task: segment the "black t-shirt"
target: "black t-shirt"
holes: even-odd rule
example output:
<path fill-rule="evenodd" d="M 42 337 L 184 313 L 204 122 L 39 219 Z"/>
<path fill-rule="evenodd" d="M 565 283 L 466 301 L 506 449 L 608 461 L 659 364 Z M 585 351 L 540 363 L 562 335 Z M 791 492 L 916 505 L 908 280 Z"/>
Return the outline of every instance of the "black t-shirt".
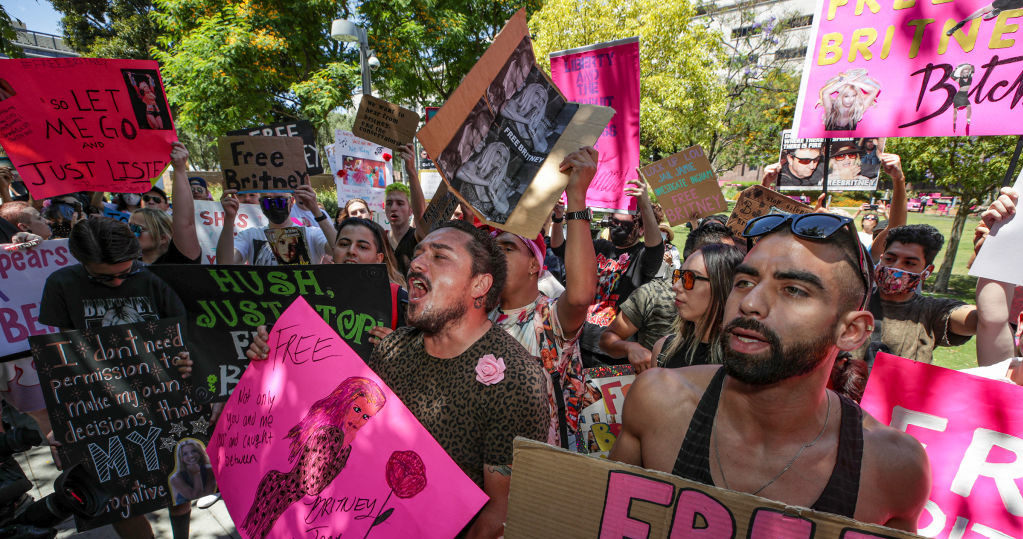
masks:
<path fill-rule="evenodd" d="M 12 243 L 12 236 L 19 232 L 17 226 L 3 218 L 0 218 L 0 243 Z"/>
<path fill-rule="evenodd" d="M 110 287 L 90 281 L 87 273 L 81 263 L 58 270 L 47 278 L 43 291 L 38 320 L 42 323 L 63 329 L 74 329 L 79 330 L 139 322 L 186 315 L 185 308 L 175 292 L 163 281 L 149 271 L 130 276 L 119 287 Z"/>
<path fill-rule="evenodd" d="M 153 265 L 174 264 L 199 264 L 201 259 L 201 254 L 194 259 L 190 259 L 180 252 L 180 251 L 176 246 L 173 239 L 171 239 L 167 251 L 152 263 Z"/>
<path fill-rule="evenodd" d="M 666 352 L 677 335 L 671 335 L 663 343 L 661 355 L 657 359 L 658 363 L 663 363 L 661 366 L 665 368 L 677 368 L 694 365 L 705 365 L 711 363 L 711 343 L 697 342 L 691 363 L 689 359 L 690 346 L 683 346 L 679 349 L 670 357 L 666 357 Z"/>
<path fill-rule="evenodd" d="M 398 266 L 402 276 L 407 275 L 418 241 L 415 236 L 416 228 L 411 226 L 404 236 L 399 240 L 397 245 L 394 250 Z"/>

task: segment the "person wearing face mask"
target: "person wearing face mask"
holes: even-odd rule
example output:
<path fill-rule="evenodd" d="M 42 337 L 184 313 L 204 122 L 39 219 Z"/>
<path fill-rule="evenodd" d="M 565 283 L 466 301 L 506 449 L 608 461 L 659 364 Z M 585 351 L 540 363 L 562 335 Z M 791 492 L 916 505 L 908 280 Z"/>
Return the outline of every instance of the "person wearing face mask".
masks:
<path fill-rule="evenodd" d="M 224 265 L 237 264 L 268 265 L 277 265 L 277 261 L 267 243 L 265 232 L 266 228 L 277 229 L 292 226 L 289 213 L 297 198 L 306 208 L 316 208 L 318 214 L 314 219 L 318 226 L 300 227 L 310 251 L 310 261 L 320 264 L 329 247 L 335 243 L 336 233 L 328 215 L 316 204 L 316 194 L 310 185 L 306 184 L 296 189 L 292 195 L 281 193 L 265 193 L 260 198 L 260 208 L 269 221 L 268 227 L 254 227 L 243 230 L 235 236 L 234 225 L 239 206 L 236 190 L 231 189 L 225 190 L 221 200 L 225 213 L 224 226 L 218 241 L 218 264 Z"/>
<path fill-rule="evenodd" d="M 934 270 L 933 260 L 944 244 L 944 236 L 931 225 L 905 225 L 890 230 L 885 238 L 884 251 L 874 271 L 881 313 L 873 312 L 881 325 L 881 341 L 893 354 L 920 362 L 931 363 L 933 350 L 937 346 L 958 346 L 966 343 L 977 330 L 977 308 L 955 299 L 924 296 L 920 292 L 923 283 Z M 873 301 L 871 310 L 875 312 L 879 302 Z"/>
<path fill-rule="evenodd" d="M 113 202 L 103 204 L 109 209 L 124 213 L 130 213 L 140 208 L 142 200 L 142 195 L 135 193 L 117 193 L 113 195 Z"/>

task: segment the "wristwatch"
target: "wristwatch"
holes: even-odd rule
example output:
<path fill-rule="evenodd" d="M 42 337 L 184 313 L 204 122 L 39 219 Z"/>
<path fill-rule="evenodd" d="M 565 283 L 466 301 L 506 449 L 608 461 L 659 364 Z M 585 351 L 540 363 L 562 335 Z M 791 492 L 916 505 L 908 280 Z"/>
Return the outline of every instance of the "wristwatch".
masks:
<path fill-rule="evenodd" d="M 580 211 L 570 212 L 566 212 L 563 217 L 567 220 L 583 220 L 590 221 L 592 218 L 592 212 L 590 208 L 585 209 Z"/>
<path fill-rule="evenodd" d="M 564 215 L 563 217 L 560 218 L 552 217 L 552 222 L 557 223 L 562 223 L 565 219 Z"/>
<path fill-rule="evenodd" d="M 328 219 L 328 215 L 324 212 L 321 212 L 319 216 L 315 217 L 315 221 L 317 222 L 321 222 L 327 219 Z"/>

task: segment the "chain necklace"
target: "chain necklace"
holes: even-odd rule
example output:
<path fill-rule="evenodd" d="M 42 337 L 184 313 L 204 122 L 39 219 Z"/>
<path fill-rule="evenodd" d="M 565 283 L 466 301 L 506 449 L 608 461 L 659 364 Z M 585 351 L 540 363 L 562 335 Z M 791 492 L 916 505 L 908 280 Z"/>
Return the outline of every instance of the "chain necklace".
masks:
<path fill-rule="evenodd" d="M 821 430 L 811 442 L 803 444 L 800 448 L 782 470 L 763 485 L 751 494 L 756 495 L 772 484 L 789 470 L 799 458 L 803 451 L 815 445 L 821 439 L 827 428 L 830 418 L 831 403 L 830 394 L 827 394 L 827 399 L 826 420 Z M 714 436 L 714 440 L 715 457 L 725 489 L 731 490 L 728 484 L 720 459 L 720 452 L 718 448 L 718 437 Z"/>

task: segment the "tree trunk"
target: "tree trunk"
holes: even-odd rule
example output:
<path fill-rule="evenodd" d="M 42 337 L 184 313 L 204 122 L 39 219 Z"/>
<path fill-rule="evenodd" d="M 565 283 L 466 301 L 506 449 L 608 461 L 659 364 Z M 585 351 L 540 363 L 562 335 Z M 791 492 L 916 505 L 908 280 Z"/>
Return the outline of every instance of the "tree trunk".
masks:
<path fill-rule="evenodd" d="M 950 277 L 965 224 L 970 211 L 970 205 L 964 201 L 959 204 L 955 217 L 951 233 L 945 244 L 946 249 L 944 257 L 935 282 L 932 288 L 933 291 L 941 293 L 947 293 Z"/>

